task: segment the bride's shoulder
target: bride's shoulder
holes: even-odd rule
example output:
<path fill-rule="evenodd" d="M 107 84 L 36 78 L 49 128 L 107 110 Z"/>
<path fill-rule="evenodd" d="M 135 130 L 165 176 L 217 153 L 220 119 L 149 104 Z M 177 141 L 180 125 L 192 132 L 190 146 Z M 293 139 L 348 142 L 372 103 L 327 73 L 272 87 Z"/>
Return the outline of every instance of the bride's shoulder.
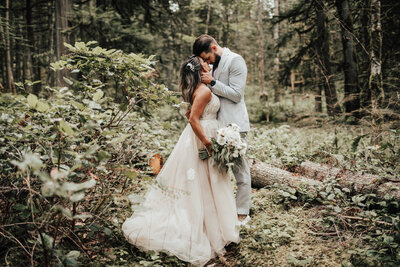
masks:
<path fill-rule="evenodd" d="M 210 89 L 204 84 L 200 84 L 198 88 L 195 91 L 193 95 L 193 98 L 200 98 L 204 99 L 211 100 L 212 94 Z"/>

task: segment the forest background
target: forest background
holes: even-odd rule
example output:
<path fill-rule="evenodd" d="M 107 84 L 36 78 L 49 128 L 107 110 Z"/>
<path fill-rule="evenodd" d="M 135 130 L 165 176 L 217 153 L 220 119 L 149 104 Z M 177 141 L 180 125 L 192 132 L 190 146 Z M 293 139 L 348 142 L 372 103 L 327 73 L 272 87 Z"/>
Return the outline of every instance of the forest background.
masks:
<path fill-rule="evenodd" d="M 184 263 L 162 254 L 142 253 L 126 244 L 120 232 L 120 224 L 129 213 L 129 200 L 135 204 L 154 177 L 154 170 L 148 165 L 160 158 L 166 159 L 185 124 L 177 88 L 178 72 L 181 62 L 190 55 L 193 40 L 203 32 L 214 36 L 220 44 L 244 56 L 248 69 L 246 100 L 251 122 L 249 157 L 293 173 L 306 160 L 327 164 L 331 167 L 376 175 L 380 184 L 391 182 L 398 186 L 400 141 L 399 118 L 400 81 L 400 2 L 396 0 L 218 0 L 149 0 L 1 0 L 0 5 L 0 112 L 1 224 L 0 255 L 4 264 L 63 265 L 82 263 L 122 265 L 128 263 L 172 265 Z M 399 205 L 390 193 L 383 196 L 372 190 L 366 192 L 344 187 L 331 175 L 318 191 L 323 194 L 311 194 L 302 187 L 274 184 L 253 192 L 253 225 L 241 231 L 243 242 L 224 259 L 217 260 L 215 264 L 248 265 L 255 263 L 304 266 L 321 265 L 355 265 L 398 264 L 400 260 Z M 270 214 L 278 214 L 287 220 L 284 225 Z M 316 243 L 321 245 L 313 252 L 310 248 Z"/>

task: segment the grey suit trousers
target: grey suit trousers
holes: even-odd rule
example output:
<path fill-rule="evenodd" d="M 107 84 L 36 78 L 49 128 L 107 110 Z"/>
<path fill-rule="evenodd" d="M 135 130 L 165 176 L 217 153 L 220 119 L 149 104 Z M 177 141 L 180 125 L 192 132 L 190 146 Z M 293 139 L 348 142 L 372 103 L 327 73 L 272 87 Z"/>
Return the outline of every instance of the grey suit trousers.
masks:
<path fill-rule="evenodd" d="M 242 215 L 249 214 L 250 202 L 251 187 L 250 168 L 247 157 L 243 157 L 241 163 L 233 167 L 233 171 L 236 181 L 237 186 L 236 199 L 237 213 Z M 247 143 L 247 138 L 245 137 L 241 139 Z"/>

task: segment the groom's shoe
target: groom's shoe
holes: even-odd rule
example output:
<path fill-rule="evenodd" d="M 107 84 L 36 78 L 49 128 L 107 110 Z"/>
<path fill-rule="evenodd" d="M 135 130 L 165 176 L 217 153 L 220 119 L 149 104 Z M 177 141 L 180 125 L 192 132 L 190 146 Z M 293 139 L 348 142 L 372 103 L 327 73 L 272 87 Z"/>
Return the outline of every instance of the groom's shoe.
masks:
<path fill-rule="evenodd" d="M 245 226 L 250 220 L 251 219 L 249 215 L 247 215 L 243 220 L 239 220 L 239 226 Z"/>

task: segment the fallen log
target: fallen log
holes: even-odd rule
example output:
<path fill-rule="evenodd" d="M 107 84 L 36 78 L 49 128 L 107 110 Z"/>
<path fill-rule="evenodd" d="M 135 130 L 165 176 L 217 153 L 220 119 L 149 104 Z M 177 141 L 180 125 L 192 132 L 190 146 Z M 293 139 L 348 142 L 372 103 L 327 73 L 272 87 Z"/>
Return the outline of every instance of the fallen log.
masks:
<path fill-rule="evenodd" d="M 316 190 L 314 186 L 322 183 L 316 180 L 307 178 L 302 176 L 298 174 L 294 174 L 265 163 L 257 160 L 250 160 L 250 169 L 252 184 L 252 188 L 260 188 L 278 183 L 279 184 L 285 184 L 290 186 L 296 188 L 302 185 L 307 187 L 309 190 L 314 191 Z"/>
<path fill-rule="evenodd" d="M 359 172 L 353 172 L 349 170 L 345 170 L 329 166 L 330 165 L 316 163 L 308 161 L 304 161 L 301 165 L 297 167 L 296 172 L 307 177 L 318 181 L 322 181 L 328 178 L 336 178 L 341 187 L 345 187 L 360 193 L 368 193 L 373 192 L 382 197 L 386 195 L 393 196 L 396 200 L 400 200 L 400 181 L 398 181 L 391 179 L 392 182 L 387 182 L 379 176 L 371 174 L 367 174 Z"/>

